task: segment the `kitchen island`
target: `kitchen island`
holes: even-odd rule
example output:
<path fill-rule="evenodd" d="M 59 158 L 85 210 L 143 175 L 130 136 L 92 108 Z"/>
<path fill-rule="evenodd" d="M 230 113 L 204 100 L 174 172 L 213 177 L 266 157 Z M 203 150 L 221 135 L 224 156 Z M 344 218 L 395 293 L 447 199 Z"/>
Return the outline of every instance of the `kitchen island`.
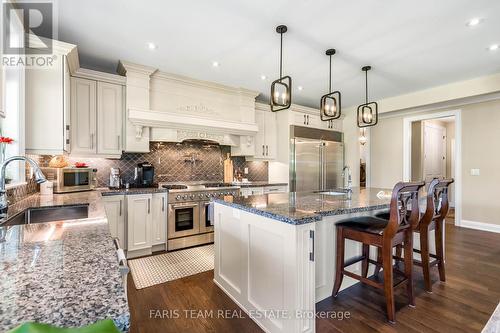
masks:
<path fill-rule="evenodd" d="M 218 199 L 214 200 L 215 240 L 215 262 L 214 281 L 222 289 L 267 332 L 315 332 L 315 304 L 331 295 L 335 273 L 335 224 L 347 218 L 384 211 L 389 209 L 391 190 L 375 188 L 353 188 L 351 195 L 340 191 L 331 191 L 327 194 L 313 193 L 287 193 Z M 345 253 L 347 259 L 361 254 L 361 244 L 347 240 Z M 343 285 L 343 289 L 357 282 L 345 276 Z M 371 258 L 376 259 L 376 252 L 372 247 Z M 360 264 L 351 266 L 355 270 L 361 270 Z"/>
<path fill-rule="evenodd" d="M 106 216 L 99 192 L 92 191 L 69 194 L 56 194 L 52 196 L 31 195 L 9 207 L 8 215 L 1 223 L 31 208 L 48 207 L 62 207 L 70 205 L 88 205 L 88 217 L 83 219 L 59 221 L 24 225 L 0 225 L 0 271 L 2 275 L 0 282 L 0 331 L 5 332 L 24 322 L 35 321 L 63 327 L 78 327 L 87 325 L 103 319 L 112 319 L 118 328 L 123 331 L 128 331 L 130 318 L 126 294 L 123 286 L 113 242 L 110 234 Z"/>

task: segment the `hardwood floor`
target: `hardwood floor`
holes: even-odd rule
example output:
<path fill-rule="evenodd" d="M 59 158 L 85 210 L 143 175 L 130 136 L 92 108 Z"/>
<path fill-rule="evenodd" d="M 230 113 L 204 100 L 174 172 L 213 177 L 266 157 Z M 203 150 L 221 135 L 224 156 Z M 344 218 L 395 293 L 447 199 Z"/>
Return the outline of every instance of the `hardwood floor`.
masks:
<path fill-rule="evenodd" d="M 416 308 L 408 308 L 405 288 L 396 288 L 396 325 L 386 324 L 385 309 L 385 301 L 382 292 L 368 286 L 358 284 L 341 292 L 336 299 L 329 298 L 317 304 L 317 311 L 347 311 L 350 315 L 349 319 L 316 319 L 316 332 L 350 333 L 355 332 L 441 332 L 480 332 L 500 301 L 500 234 L 491 233 L 456 227 L 446 223 L 446 283 L 440 283 L 436 268 L 432 268 L 433 284 L 433 294 L 425 293 L 420 267 L 415 267 Z M 131 333 L 176 332 L 261 332 L 258 326 L 245 315 L 239 313 L 239 308 L 212 282 L 213 270 L 193 276 L 140 290 L 136 290 L 130 275 L 128 293 L 132 322 Z M 178 319 L 160 318 L 150 318 L 150 309 L 154 315 L 159 315 L 154 310 L 176 311 L 180 315 Z M 186 318 L 184 310 L 214 311 L 210 318 Z M 237 318 L 227 319 L 221 318 L 219 310 L 230 310 L 225 314 Z"/>

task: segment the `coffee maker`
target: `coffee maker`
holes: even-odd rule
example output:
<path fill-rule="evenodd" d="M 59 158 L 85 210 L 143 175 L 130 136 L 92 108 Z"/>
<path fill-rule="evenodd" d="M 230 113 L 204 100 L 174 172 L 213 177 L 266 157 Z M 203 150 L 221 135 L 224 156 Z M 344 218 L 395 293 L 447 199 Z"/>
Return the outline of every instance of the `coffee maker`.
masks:
<path fill-rule="evenodd" d="M 139 187 L 146 187 L 153 186 L 154 176 L 154 168 L 152 164 L 148 162 L 143 162 L 138 164 L 135 170 L 135 177 L 134 175 L 136 186 Z"/>

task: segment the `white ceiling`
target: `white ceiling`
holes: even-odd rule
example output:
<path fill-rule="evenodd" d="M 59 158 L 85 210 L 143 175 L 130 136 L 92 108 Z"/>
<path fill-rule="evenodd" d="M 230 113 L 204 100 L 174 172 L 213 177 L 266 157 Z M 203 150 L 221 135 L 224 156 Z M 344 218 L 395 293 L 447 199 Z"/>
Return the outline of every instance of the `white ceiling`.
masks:
<path fill-rule="evenodd" d="M 370 96 L 379 99 L 474 77 L 500 72 L 500 50 L 493 52 L 486 50 L 489 45 L 500 42 L 500 0 L 426 0 L 414 1 L 388 0 L 246 0 L 139 1 L 135 0 L 65 0 L 58 2 L 59 18 L 59 40 L 78 44 L 82 66 L 114 73 L 119 59 L 156 67 L 163 71 L 260 91 L 267 99 L 270 82 L 278 77 L 279 37 L 274 28 L 279 24 L 287 24 L 289 29 L 284 36 L 284 73 L 292 76 L 294 87 L 293 103 L 318 107 L 320 97 L 328 89 L 328 58 L 324 53 L 327 48 L 336 48 L 338 52 L 333 61 L 334 88 L 342 92 L 344 106 L 360 104 L 364 98 L 364 76 L 360 69 L 364 65 L 372 65 L 373 69 L 369 74 Z M 465 22 L 475 16 L 485 20 L 475 28 L 466 27 Z M 147 42 L 155 42 L 159 47 L 153 51 L 147 48 Z M 220 67 L 212 67 L 212 61 L 219 61 Z M 261 75 L 267 75 L 267 81 L 261 81 Z M 302 91 L 297 91 L 297 86 L 304 86 Z"/>

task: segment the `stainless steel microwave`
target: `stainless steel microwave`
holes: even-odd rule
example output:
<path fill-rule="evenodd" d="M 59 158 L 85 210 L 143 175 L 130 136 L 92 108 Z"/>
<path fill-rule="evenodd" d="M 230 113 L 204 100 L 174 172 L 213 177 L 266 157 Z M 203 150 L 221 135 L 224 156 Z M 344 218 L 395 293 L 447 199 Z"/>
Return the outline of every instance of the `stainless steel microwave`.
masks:
<path fill-rule="evenodd" d="M 95 172 L 98 170 L 91 168 L 51 168 L 47 167 L 41 169 L 47 179 L 48 180 L 53 182 L 53 193 L 63 193 L 94 190 L 95 186 Z"/>

